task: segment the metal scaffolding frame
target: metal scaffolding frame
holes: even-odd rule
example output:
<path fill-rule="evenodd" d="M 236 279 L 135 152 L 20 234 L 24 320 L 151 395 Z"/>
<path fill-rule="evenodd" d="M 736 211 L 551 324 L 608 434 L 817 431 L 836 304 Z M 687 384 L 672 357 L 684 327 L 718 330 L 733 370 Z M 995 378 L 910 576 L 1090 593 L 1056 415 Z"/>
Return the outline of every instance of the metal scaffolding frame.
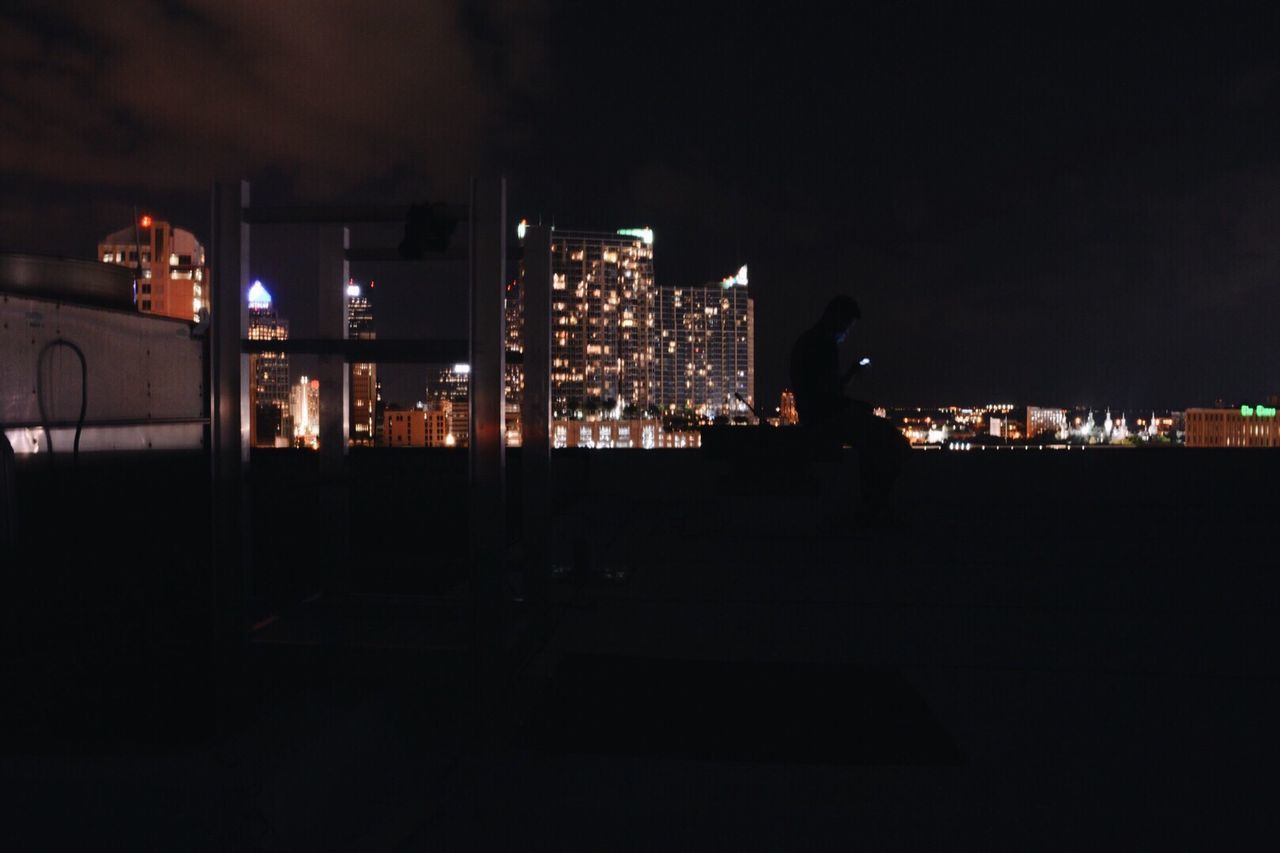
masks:
<path fill-rule="evenodd" d="M 522 462 L 523 567 L 532 639 L 546 637 L 550 623 L 550 567 L 548 542 L 550 479 L 550 227 L 530 227 L 522 250 L 507 251 L 506 179 L 472 179 L 468 205 L 433 205 L 433 214 L 469 224 L 465 254 L 450 247 L 426 254 L 425 260 L 467 260 L 469 268 L 470 320 L 467 338 L 426 340 L 348 340 L 343 297 L 350 260 L 404 260 L 396 249 L 349 247 L 349 223 L 405 222 L 406 206 L 253 207 L 248 181 L 215 182 L 212 191 L 210 374 L 210 459 L 213 496 L 214 610 L 217 646 L 231 653 L 247 640 L 250 565 L 249 420 L 249 356 L 269 346 L 270 350 L 319 355 L 321 387 L 342 388 L 341 400 L 334 393 L 320 399 L 320 447 L 324 513 L 338 519 L 346 514 L 346 493 L 341 476 L 346 457 L 347 364 L 355 361 L 388 362 L 470 361 L 471 367 L 469 466 L 471 646 L 476 666 L 478 697 L 484 708 L 496 707 L 519 642 L 505 598 L 506 457 L 504 419 L 504 301 L 508 260 L 524 257 L 526 306 Z M 319 338 L 270 342 L 248 340 L 249 253 L 252 227 L 301 223 L 316 227 Z M 347 524 L 326 524 L 335 553 L 346 553 Z"/>

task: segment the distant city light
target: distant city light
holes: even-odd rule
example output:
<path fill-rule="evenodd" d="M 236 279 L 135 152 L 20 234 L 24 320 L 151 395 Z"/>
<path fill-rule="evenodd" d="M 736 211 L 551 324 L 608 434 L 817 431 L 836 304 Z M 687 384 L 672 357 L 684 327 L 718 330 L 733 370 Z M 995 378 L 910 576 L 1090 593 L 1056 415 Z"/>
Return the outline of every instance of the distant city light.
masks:
<path fill-rule="evenodd" d="M 361 296 L 361 289 L 358 284 L 350 283 L 346 289 L 346 295 L 349 297 L 357 297 Z"/>
<path fill-rule="evenodd" d="M 639 237 L 647 245 L 652 245 L 654 241 L 654 231 L 650 228 L 642 228 L 638 229 L 619 229 L 617 233 L 621 236 Z"/>
<path fill-rule="evenodd" d="M 470 365 L 467 363 L 458 363 L 453 366 L 453 372 L 461 374 L 469 374 L 470 370 Z"/>
<path fill-rule="evenodd" d="M 518 239 L 524 239 L 526 235 L 528 224 L 527 219 L 523 219 L 518 223 L 517 232 Z"/>
<path fill-rule="evenodd" d="M 153 220 L 152 216 L 148 214 L 144 214 L 140 219 L 140 226 L 145 229 L 146 228 L 150 228 L 153 224 Z"/>
<path fill-rule="evenodd" d="M 263 285 L 260 280 L 255 280 L 250 289 L 248 295 L 248 303 L 250 308 L 261 309 L 271 308 L 272 298 L 269 292 Z"/>

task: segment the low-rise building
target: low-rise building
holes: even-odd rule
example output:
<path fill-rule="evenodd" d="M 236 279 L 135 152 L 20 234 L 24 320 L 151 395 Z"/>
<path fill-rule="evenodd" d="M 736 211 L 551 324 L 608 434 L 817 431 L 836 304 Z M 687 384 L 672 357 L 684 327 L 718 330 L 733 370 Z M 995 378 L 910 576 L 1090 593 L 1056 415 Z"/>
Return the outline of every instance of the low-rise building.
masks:
<path fill-rule="evenodd" d="M 1187 447 L 1280 447 L 1280 425 L 1276 417 L 1277 407 L 1261 405 L 1243 405 L 1236 409 L 1218 408 L 1189 408 L 1185 414 L 1185 442 Z"/>
<path fill-rule="evenodd" d="M 452 446 L 449 429 L 450 413 L 446 410 L 411 409 L 389 408 L 385 411 L 383 422 L 383 445 L 390 447 L 441 447 Z"/>

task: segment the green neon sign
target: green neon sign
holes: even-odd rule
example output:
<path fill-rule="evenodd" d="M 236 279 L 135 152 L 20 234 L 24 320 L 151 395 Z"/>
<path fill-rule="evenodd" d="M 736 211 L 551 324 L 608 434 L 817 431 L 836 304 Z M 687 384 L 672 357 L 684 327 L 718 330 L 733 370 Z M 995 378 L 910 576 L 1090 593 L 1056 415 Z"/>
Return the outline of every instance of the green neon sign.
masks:
<path fill-rule="evenodd" d="M 641 228 L 639 229 L 619 229 L 617 233 L 621 236 L 639 237 L 647 245 L 652 245 L 654 240 L 654 233 L 652 229 L 648 228 Z"/>
<path fill-rule="evenodd" d="M 1275 417 L 1277 413 L 1276 407 L 1271 407 L 1260 405 L 1256 406 L 1242 405 L 1240 410 L 1243 417 Z"/>

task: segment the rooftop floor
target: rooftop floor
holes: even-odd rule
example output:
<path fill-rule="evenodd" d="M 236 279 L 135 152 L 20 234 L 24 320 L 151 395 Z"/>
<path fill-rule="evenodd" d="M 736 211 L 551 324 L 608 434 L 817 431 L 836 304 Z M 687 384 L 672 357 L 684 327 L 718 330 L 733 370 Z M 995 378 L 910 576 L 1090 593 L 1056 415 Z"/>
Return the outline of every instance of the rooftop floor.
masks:
<path fill-rule="evenodd" d="M 555 561 L 588 554 L 587 575 L 557 582 L 554 634 L 522 667 L 498 726 L 481 739 L 473 734 L 463 597 L 452 593 L 399 597 L 322 594 L 280 610 L 258 632 L 229 687 L 236 711 L 218 727 L 193 723 L 209 705 L 201 663 L 139 640 L 146 653 L 11 644 L 6 666 L 35 691 L 9 721 L 0 774 L 24 849 L 56 848 L 89 835 L 134 848 L 203 850 L 650 849 L 1048 848 L 1077 849 L 1087 845 L 1194 848 L 1266 837 L 1278 829 L 1269 776 L 1280 755 L 1280 673 L 1274 636 L 1280 601 L 1272 532 L 1280 455 L 1265 451 L 1138 451 L 915 454 L 899 495 L 909 531 L 865 531 L 846 524 L 839 473 L 816 487 L 791 469 L 753 469 L 693 452 L 569 454 L 556 458 L 557 474 L 577 484 L 557 519 Z M 82 702 L 106 721 L 92 737 L 77 714 L 40 715 L 64 701 Z"/>

